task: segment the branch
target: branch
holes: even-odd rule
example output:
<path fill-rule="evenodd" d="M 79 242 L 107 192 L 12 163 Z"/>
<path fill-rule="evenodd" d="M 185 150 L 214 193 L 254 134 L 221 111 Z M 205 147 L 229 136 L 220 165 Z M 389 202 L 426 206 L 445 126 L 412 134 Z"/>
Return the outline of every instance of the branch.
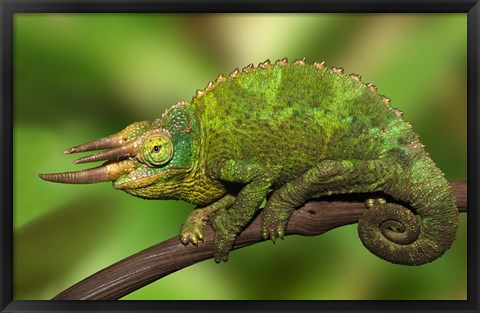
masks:
<path fill-rule="evenodd" d="M 199 262 L 213 257 L 213 230 L 208 225 L 203 228 L 204 236 L 204 243 L 199 243 L 197 247 L 191 244 L 185 246 L 180 242 L 179 235 L 150 247 L 116 263 L 90 276 L 62 292 L 52 299 L 57 300 L 111 300 L 118 299 L 130 293 L 171 273 Z M 348 195 L 344 196 L 332 197 L 335 201 L 310 201 L 294 212 L 288 224 L 286 232 L 287 235 L 296 234 L 309 236 L 321 234 L 336 227 L 356 223 L 365 210 L 365 206 L 363 202 L 365 195 Z M 262 212 L 253 221 L 235 240 L 234 250 L 263 241 L 260 230 L 260 223 Z M 465 181 L 452 181 L 451 183 L 459 211 L 467 212 L 467 185 Z"/>

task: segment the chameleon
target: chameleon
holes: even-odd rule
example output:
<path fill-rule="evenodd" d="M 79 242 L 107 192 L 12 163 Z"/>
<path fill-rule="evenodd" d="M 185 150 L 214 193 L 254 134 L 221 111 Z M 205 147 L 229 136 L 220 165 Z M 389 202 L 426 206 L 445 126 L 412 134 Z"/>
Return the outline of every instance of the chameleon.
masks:
<path fill-rule="evenodd" d="M 290 62 L 285 58 L 272 63 L 268 59 L 257 66 L 250 64 L 241 70 L 237 68 L 227 76 L 221 74 L 204 88 L 197 91 L 190 101 L 179 102 L 169 108 L 158 119 L 132 123 L 118 133 L 64 150 L 65 154 L 99 150 L 105 150 L 77 159 L 74 164 L 105 161 L 101 166 L 84 170 L 40 175 L 42 179 L 53 182 L 82 184 L 112 181 L 113 188 L 144 199 L 173 199 L 186 201 L 196 206 L 181 226 L 180 239 L 183 244 L 197 244 L 203 240 L 202 227 L 208 223 L 214 230 L 214 258 L 216 262 L 226 261 L 236 238 L 260 210 L 264 211 L 261 223 L 261 235 L 265 240 L 283 238 L 291 214 L 310 199 L 340 194 L 376 194 L 365 201 L 366 209 L 358 222 L 358 235 L 365 247 L 380 258 L 396 264 L 417 265 L 428 263 L 442 256 L 455 239 L 458 222 L 458 211 L 452 190 L 442 171 L 436 166 L 401 111 L 392 107 L 390 99 L 378 93 L 375 85 L 363 82 L 358 74 L 345 74 L 342 67 L 326 67 L 325 62 L 308 64 L 304 58 Z"/>

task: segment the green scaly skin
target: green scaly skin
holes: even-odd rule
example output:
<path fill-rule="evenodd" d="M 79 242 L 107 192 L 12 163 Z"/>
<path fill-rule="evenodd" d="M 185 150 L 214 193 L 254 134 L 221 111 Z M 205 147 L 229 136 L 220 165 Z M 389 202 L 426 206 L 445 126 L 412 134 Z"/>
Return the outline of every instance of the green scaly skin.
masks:
<path fill-rule="evenodd" d="M 401 112 L 391 107 L 389 99 L 378 94 L 375 86 L 361 82 L 358 75 L 344 75 L 343 70 L 316 63 L 309 65 L 302 59 L 290 64 L 285 58 L 272 65 L 268 60 L 255 68 L 250 65 L 225 77 L 221 75 L 190 101 L 178 103 L 153 122 L 134 123 L 121 132 L 122 145 L 137 140 L 143 146 L 117 167 L 108 164 L 109 177 L 114 187 L 136 196 L 149 199 L 179 199 L 198 205 L 181 228 L 181 242 L 197 244 L 202 238 L 202 226 L 208 221 L 215 231 L 214 259 L 218 262 L 227 259 L 236 237 L 254 217 L 267 194 L 273 191 L 266 204 L 261 233 L 265 239 L 282 238 L 292 212 L 311 198 L 335 194 L 383 192 L 399 202 L 389 204 L 383 199 L 368 199 L 366 212 L 358 222 L 359 237 L 371 252 L 384 259 L 397 264 L 416 265 L 430 262 L 441 256 L 451 245 L 456 235 L 458 215 L 454 197 L 447 181 L 426 152 L 408 123 L 403 120 Z M 155 135 L 163 150 L 155 151 L 147 140 L 156 129 Z M 149 164 L 148 158 L 158 158 L 161 165 Z M 413 213 L 421 215 L 420 223 Z M 171 142 L 170 146 L 162 146 L 164 142 Z"/>

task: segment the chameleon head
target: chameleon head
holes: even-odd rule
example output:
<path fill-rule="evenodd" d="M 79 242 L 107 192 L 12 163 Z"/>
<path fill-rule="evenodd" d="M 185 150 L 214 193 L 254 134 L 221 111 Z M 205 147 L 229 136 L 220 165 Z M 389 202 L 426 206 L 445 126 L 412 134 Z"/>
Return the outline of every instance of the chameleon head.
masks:
<path fill-rule="evenodd" d="M 108 149 L 97 153 L 77 159 L 74 163 L 76 164 L 99 161 L 107 161 L 102 166 L 79 171 L 48 174 L 39 174 L 42 179 L 53 182 L 72 184 L 82 184 L 112 181 L 114 188 L 127 191 L 136 190 L 139 196 L 149 197 L 148 193 L 142 196 L 140 189 L 155 184 L 159 190 L 163 184 L 170 184 L 182 179 L 181 177 L 192 168 L 193 137 L 191 132 L 173 133 L 167 128 L 163 128 L 160 120 L 153 122 L 144 121 L 131 124 L 121 131 L 113 135 L 97 140 L 73 147 L 63 152 L 67 154 L 90 151 L 101 149 Z"/>

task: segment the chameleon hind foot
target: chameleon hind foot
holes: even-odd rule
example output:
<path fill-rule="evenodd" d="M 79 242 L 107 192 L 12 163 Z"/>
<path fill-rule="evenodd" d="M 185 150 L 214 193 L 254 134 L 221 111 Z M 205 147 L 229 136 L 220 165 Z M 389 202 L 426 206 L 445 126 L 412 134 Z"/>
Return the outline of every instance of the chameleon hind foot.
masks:
<path fill-rule="evenodd" d="M 370 209 L 374 207 L 380 205 L 385 204 L 388 202 L 383 198 L 370 198 L 365 201 L 365 207 L 366 205 L 367 209 Z"/>
<path fill-rule="evenodd" d="M 283 239 L 285 235 L 287 225 L 292 213 L 293 213 L 294 209 L 291 205 L 281 202 L 278 198 L 277 190 L 269 200 L 264 210 L 264 214 L 261 221 L 261 233 L 264 240 L 271 239 L 274 243 L 277 238 Z"/>
<path fill-rule="evenodd" d="M 262 237 L 265 241 L 269 239 L 273 242 L 275 242 L 277 238 L 283 239 L 285 235 L 286 225 L 278 221 L 267 221 L 263 227 L 262 225 Z M 264 223 L 263 220 L 262 223 Z"/>

